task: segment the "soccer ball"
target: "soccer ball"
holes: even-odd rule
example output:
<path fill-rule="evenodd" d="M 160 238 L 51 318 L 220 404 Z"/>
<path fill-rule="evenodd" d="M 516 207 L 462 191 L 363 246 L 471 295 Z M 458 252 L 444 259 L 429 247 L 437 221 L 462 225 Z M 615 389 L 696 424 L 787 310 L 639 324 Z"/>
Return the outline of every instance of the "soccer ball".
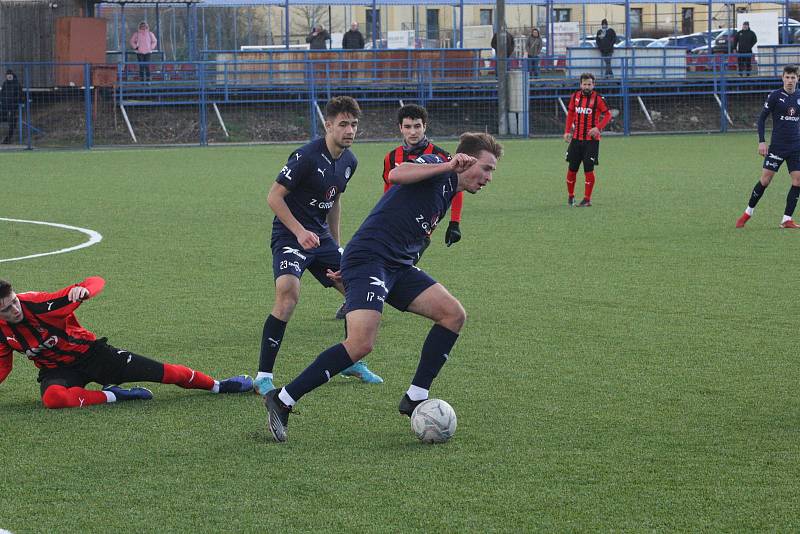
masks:
<path fill-rule="evenodd" d="M 418 439 L 425 443 L 441 443 L 450 439 L 456 431 L 457 423 L 457 419 L 456 414 L 450 404 L 443 400 L 439 399 L 428 399 L 419 404 L 414 410 L 411 417 L 411 427 Z"/>

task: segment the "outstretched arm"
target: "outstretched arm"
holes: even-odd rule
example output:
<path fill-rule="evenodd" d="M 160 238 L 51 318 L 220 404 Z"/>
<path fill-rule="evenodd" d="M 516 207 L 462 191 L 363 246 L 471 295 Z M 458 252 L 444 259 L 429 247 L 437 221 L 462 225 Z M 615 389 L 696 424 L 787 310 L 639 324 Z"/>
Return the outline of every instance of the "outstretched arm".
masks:
<path fill-rule="evenodd" d="M 82 281 L 52 293 L 44 292 L 26 293 L 26 301 L 37 308 L 40 307 L 39 313 L 46 313 L 64 317 L 75 311 L 80 303 L 101 293 L 105 284 L 105 280 L 99 276 L 87 277 Z"/>
<path fill-rule="evenodd" d="M 477 160 L 473 157 L 466 154 L 458 153 L 449 161 L 441 163 L 422 164 L 406 162 L 394 168 L 389 174 L 389 181 L 394 184 L 404 185 L 420 182 L 446 172 L 454 172 L 459 173 L 464 171 L 473 165 Z"/>

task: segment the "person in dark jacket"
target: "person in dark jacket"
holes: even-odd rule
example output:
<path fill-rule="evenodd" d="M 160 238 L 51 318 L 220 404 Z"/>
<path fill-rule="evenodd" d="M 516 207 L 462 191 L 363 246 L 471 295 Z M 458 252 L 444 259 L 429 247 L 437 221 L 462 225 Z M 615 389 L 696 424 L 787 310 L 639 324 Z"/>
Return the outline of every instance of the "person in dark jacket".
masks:
<path fill-rule="evenodd" d="M 5 79 L 0 90 L 0 122 L 6 121 L 9 123 L 8 132 L 2 142 L 4 144 L 10 144 L 12 138 L 15 132 L 16 124 L 18 120 L 18 108 L 24 101 L 22 89 L 15 73 L 10 68 L 6 72 Z"/>
<path fill-rule="evenodd" d="M 331 38 L 328 32 L 320 23 L 313 28 L 311 33 L 306 38 L 306 42 L 310 44 L 310 49 L 327 49 L 327 41 Z"/>
<path fill-rule="evenodd" d="M 611 60 L 616 42 L 616 34 L 614 30 L 609 28 L 607 19 L 603 19 L 601 22 L 601 28 L 596 35 L 596 43 L 605 64 L 605 77 L 613 77 L 613 73 L 611 65 Z"/>
<path fill-rule="evenodd" d="M 358 22 L 352 21 L 350 30 L 345 33 L 342 40 L 342 48 L 347 49 L 363 49 L 365 45 L 364 37 L 358 29 Z"/>
<path fill-rule="evenodd" d="M 511 57 L 515 46 L 514 37 L 511 32 L 507 31 L 506 36 L 506 53 L 507 57 Z M 491 43 L 491 48 L 493 48 L 495 52 L 495 55 L 497 55 L 497 33 L 495 33 L 492 38 Z"/>
<path fill-rule="evenodd" d="M 740 76 L 750 76 L 752 69 L 752 51 L 757 42 L 757 35 L 749 28 L 749 22 L 744 21 L 742 25 L 742 29 L 735 34 L 733 40 L 734 48 L 738 56 L 738 72 Z"/>
<path fill-rule="evenodd" d="M 511 57 L 513 53 L 515 45 L 515 40 L 513 36 L 510 31 L 506 31 L 506 57 Z M 495 53 L 496 60 L 498 56 L 498 34 L 494 33 L 490 44 Z M 499 62 L 495 60 L 495 74 L 497 74 Z"/>

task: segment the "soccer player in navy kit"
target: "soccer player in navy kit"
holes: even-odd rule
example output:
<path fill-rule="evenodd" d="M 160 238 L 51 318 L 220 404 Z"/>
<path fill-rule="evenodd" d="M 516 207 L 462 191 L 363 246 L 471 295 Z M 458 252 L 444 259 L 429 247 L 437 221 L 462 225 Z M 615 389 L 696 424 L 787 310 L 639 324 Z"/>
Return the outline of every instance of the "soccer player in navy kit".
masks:
<path fill-rule="evenodd" d="M 275 283 L 275 302 L 263 328 L 258 373 L 255 380 L 255 392 L 262 395 L 273 389 L 273 367 L 283 340 L 287 324 L 299 300 L 301 275 L 307 270 L 325 287 L 335 287 L 344 295 L 342 283 L 332 275 L 339 271 L 341 260 L 339 226 L 341 207 L 339 199 L 356 170 L 357 160 L 349 149 L 353 142 L 357 131 L 360 108 L 353 98 L 344 96 L 332 98 L 325 107 L 325 123 L 326 135 L 301 147 L 293 152 L 270 189 L 267 202 L 275 214 L 271 242 Z M 341 374 L 355 376 L 368 383 L 381 383 L 382 379 L 370 371 L 364 362 L 358 362 Z"/>
<path fill-rule="evenodd" d="M 444 161 L 436 155 L 421 155 L 417 163 L 403 163 L 391 171 L 388 179 L 395 185 L 384 194 L 349 242 L 343 255 L 340 274 L 346 290 L 347 332 L 345 340 L 321 353 L 299 376 L 280 390 L 272 390 L 264 397 L 271 433 L 277 442 L 287 441 L 286 430 L 291 407 L 302 397 L 371 352 L 376 341 L 384 303 L 431 319 L 434 323 L 423 345 L 417 371 L 399 406 L 400 413 L 410 416 L 414 408 L 427 397 L 432 383 L 449 356 L 467 316 L 462 306 L 442 285 L 412 264 L 425 240 L 444 216 L 456 194 L 463 191 L 475 194 L 490 182 L 502 149 L 491 135 L 483 133 L 464 133 L 452 161 Z"/>
<path fill-rule="evenodd" d="M 438 156 L 444 161 L 450 160 L 451 156 L 447 151 L 431 142 L 426 135 L 428 115 L 424 107 L 414 104 L 403 105 L 398 111 L 397 116 L 398 126 L 403 140 L 403 144 L 389 151 L 384 158 L 384 169 L 382 178 L 384 182 L 384 194 L 394 185 L 388 181 L 389 172 L 397 166 L 405 162 L 412 162 L 422 155 L 433 154 Z M 463 201 L 463 192 L 459 192 L 453 199 L 450 211 L 450 220 L 445 233 L 445 244 L 449 247 L 462 239 L 460 224 Z M 343 303 L 336 313 L 336 319 L 344 319 L 346 315 L 345 307 Z M 421 256 L 430 244 L 430 238 L 427 238 L 414 264 L 419 262 Z"/>
<path fill-rule="evenodd" d="M 762 174 L 752 191 L 746 210 L 736 222 L 736 228 L 742 228 L 751 217 L 758 202 L 783 162 L 786 161 L 791 180 L 791 186 L 787 196 L 785 209 L 780 228 L 793 229 L 800 228 L 792 219 L 800 194 L 800 92 L 796 91 L 798 82 L 798 66 L 786 65 L 782 74 L 783 88 L 770 93 L 758 120 L 758 133 L 759 139 L 758 152 L 764 159 Z M 766 118 L 772 115 L 773 129 L 769 148 L 765 142 L 765 128 Z"/>

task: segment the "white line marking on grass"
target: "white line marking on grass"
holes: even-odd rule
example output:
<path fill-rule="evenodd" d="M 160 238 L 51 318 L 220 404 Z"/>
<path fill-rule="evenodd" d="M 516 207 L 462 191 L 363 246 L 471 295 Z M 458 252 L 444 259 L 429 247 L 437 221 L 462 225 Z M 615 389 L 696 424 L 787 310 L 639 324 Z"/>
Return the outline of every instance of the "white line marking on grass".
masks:
<path fill-rule="evenodd" d="M 58 250 L 14 258 L 0 259 L 0 263 L 29 259 L 45 256 L 65 253 L 88 247 L 100 242 L 103 238 L 101 234 L 93 230 L 73 226 L 57 223 L 17 219 L 0 217 L 0 221 L 16 222 L 49 226 L 64 229 L 78 231 L 90 237 L 83 243 L 75 246 Z"/>

